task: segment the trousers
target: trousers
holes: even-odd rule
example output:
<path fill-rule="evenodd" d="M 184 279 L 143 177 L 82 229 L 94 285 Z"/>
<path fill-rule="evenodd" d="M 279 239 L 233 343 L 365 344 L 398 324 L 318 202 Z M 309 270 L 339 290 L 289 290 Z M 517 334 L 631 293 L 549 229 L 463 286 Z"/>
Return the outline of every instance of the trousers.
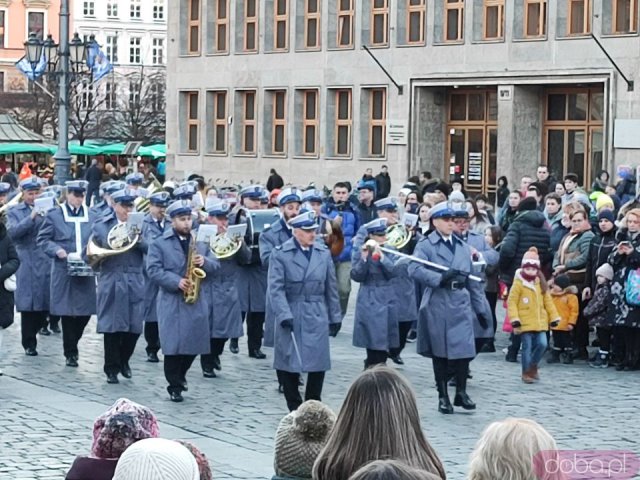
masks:
<path fill-rule="evenodd" d="M 573 344 L 571 332 L 567 331 L 553 330 L 551 334 L 553 341 L 553 348 L 556 350 L 562 350 L 572 348 Z"/>
<path fill-rule="evenodd" d="M 295 411 L 302 403 L 302 399 L 299 390 L 299 378 L 300 374 L 281 370 L 277 370 L 277 374 L 282 383 L 284 395 L 286 400 L 289 411 Z M 305 401 L 310 400 L 314 400 L 321 401 L 321 396 L 325 374 L 325 372 L 309 372 L 306 385 L 305 397 Z"/>
<path fill-rule="evenodd" d="M 22 345 L 24 349 L 33 348 L 34 350 L 37 346 L 37 334 L 39 330 L 47 324 L 47 316 L 48 312 L 44 311 L 37 311 L 33 312 L 21 312 L 21 335 Z"/>
<path fill-rule="evenodd" d="M 413 322 L 399 322 L 399 338 L 400 342 L 399 347 L 395 348 L 391 348 L 389 351 L 390 356 L 399 356 L 405 347 L 406 346 L 407 338 L 408 334 L 411 329 Z"/>
<path fill-rule="evenodd" d="M 107 374 L 116 374 L 120 372 L 123 367 L 128 365 L 130 359 L 133 354 L 139 335 L 127 332 L 118 332 L 114 333 L 104 333 L 104 372 Z"/>
<path fill-rule="evenodd" d="M 449 359 L 441 357 L 432 357 L 432 364 L 438 392 L 440 397 L 444 397 L 448 396 L 447 383 L 451 376 L 455 377 L 457 391 L 464 391 L 466 388 L 467 376 L 471 359 L 467 358 L 459 359 Z"/>
<path fill-rule="evenodd" d="M 227 339 L 212 338 L 210 341 L 210 349 L 211 353 L 201 355 L 200 358 L 201 366 L 204 371 L 208 371 L 213 370 L 214 366 L 214 361 L 223 353 L 224 349 Z"/>
<path fill-rule="evenodd" d="M 164 369 L 165 377 L 168 383 L 167 391 L 170 393 L 176 392 L 180 393 L 183 391 L 186 384 L 186 375 L 196 356 L 194 355 L 164 355 Z"/>
<path fill-rule="evenodd" d="M 345 262 L 337 262 L 335 265 L 338 293 L 341 311 L 343 319 L 346 314 L 351 290 L 351 279 L 350 275 L 351 269 L 351 264 L 350 260 Z"/>
<path fill-rule="evenodd" d="M 380 364 L 386 364 L 388 356 L 388 352 L 378 350 L 366 349 L 367 357 L 365 361 L 365 369 L 375 365 Z"/>
<path fill-rule="evenodd" d="M 521 361 L 523 373 L 528 371 L 532 365 L 538 365 L 543 356 L 547 346 L 547 332 L 543 331 L 541 332 L 524 332 L 519 336 L 521 337 L 522 351 Z"/>
<path fill-rule="evenodd" d="M 144 337 L 147 343 L 146 350 L 148 354 L 152 353 L 156 353 L 161 349 L 160 343 L 158 326 L 158 322 L 144 322 Z"/>
<path fill-rule="evenodd" d="M 262 345 L 263 333 L 263 329 L 265 318 L 265 312 L 247 312 L 246 316 L 247 330 L 247 340 L 249 352 L 251 352 L 260 349 Z"/>
<path fill-rule="evenodd" d="M 61 318 L 63 342 L 63 348 L 64 356 L 68 358 L 73 356 L 78 357 L 78 344 L 90 319 L 90 316 L 62 316 Z"/>

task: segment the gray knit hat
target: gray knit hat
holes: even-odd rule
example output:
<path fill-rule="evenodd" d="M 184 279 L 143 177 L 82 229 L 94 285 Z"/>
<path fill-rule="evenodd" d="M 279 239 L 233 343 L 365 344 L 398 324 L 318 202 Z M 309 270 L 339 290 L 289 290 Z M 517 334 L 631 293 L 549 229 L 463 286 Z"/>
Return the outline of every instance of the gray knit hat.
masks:
<path fill-rule="evenodd" d="M 187 448 L 174 441 L 158 438 L 149 438 L 137 442 L 130 446 L 119 459 L 114 475 L 113 480 L 157 480 L 161 479 L 182 480 L 199 480 L 200 476 L 198 467 L 195 458 Z"/>
<path fill-rule="evenodd" d="M 596 276 L 602 276 L 608 280 L 611 281 L 613 280 L 614 273 L 613 269 L 611 265 L 607 263 L 605 263 L 599 267 L 595 272 Z"/>
<path fill-rule="evenodd" d="M 275 445 L 274 466 L 276 475 L 281 476 L 305 479 L 311 479 L 313 465 L 326 442 L 336 420 L 336 415 L 329 407 L 322 403 L 314 400 L 309 400 L 301 405 L 297 410 L 290 413 L 282 419 L 276 432 Z"/>

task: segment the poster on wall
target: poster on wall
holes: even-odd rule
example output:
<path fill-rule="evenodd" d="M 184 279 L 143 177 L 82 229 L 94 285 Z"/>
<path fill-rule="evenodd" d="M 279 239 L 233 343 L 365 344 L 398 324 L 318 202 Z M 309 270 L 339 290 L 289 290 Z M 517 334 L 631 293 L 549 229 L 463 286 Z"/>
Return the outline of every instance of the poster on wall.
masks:
<path fill-rule="evenodd" d="M 482 186 L 482 182 L 483 156 L 481 152 L 469 152 L 468 156 L 467 173 L 467 184 L 471 187 Z"/>

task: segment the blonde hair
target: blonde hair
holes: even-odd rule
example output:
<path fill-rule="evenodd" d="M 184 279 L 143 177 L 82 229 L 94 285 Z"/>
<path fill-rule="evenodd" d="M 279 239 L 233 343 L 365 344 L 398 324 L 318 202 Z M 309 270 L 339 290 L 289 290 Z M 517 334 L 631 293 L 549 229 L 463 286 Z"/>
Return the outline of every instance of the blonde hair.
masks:
<path fill-rule="evenodd" d="M 563 477 L 550 474 L 540 476 L 534 469 L 534 458 L 542 452 L 557 451 L 557 446 L 555 440 L 543 427 L 533 420 L 518 418 L 507 418 L 507 419 L 490 424 L 484 431 L 470 457 L 470 465 L 468 480 L 559 480 Z"/>
<path fill-rule="evenodd" d="M 446 475 L 444 468 L 438 456 L 426 439 L 422 430 L 414 392 L 407 381 L 394 370 L 384 366 L 378 366 L 362 372 L 350 387 L 334 428 L 325 446 L 314 465 L 313 472 L 313 480 L 348 480 L 353 473 L 369 462 L 380 459 L 394 459 L 402 461 L 411 467 L 421 469 L 445 479 Z"/>

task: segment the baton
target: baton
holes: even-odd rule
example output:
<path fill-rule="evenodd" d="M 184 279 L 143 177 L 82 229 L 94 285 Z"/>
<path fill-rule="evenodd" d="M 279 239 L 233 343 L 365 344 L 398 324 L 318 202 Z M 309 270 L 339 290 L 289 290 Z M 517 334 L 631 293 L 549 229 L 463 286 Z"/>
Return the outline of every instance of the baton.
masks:
<path fill-rule="evenodd" d="M 425 260 L 415 256 L 402 253 L 395 250 L 389 249 L 384 247 L 380 247 L 380 250 L 386 253 L 400 257 L 405 258 L 443 272 L 449 271 L 450 268 L 436 263 Z M 483 282 L 482 278 L 475 275 L 470 274 L 465 276 L 474 281 L 479 282 Z"/>
<path fill-rule="evenodd" d="M 296 355 L 300 365 L 302 371 L 304 371 L 301 357 L 297 342 L 294 333 L 292 329 L 290 333 L 293 344 Z"/>

